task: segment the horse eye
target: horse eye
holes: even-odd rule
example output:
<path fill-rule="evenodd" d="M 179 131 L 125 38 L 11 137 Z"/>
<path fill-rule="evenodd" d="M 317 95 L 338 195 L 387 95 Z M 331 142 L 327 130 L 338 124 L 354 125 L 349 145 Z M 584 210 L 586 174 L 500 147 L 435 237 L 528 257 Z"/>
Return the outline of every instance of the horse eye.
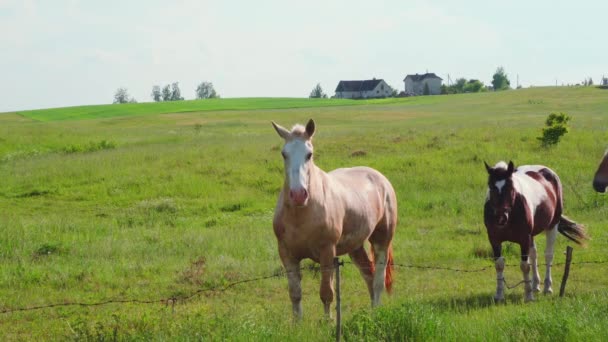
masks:
<path fill-rule="evenodd" d="M 312 153 L 308 153 L 306 156 L 306 159 L 307 161 L 311 159 L 312 155 Z"/>

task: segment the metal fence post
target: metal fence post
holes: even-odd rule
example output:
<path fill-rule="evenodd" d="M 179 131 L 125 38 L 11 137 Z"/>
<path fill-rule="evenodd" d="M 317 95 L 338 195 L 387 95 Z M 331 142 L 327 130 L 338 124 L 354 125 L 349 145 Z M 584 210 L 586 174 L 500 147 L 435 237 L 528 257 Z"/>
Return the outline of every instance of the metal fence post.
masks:
<path fill-rule="evenodd" d="M 340 284 L 340 269 L 341 263 L 338 257 L 335 257 L 334 260 L 335 273 L 336 303 L 336 341 L 339 342 L 341 339 L 341 307 Z"/>
<path fill-rule="evenodd" d="M 566 261 L 565 268 L 560 288 L 560 297 L 563 297 L 565 293 L 565 289 L 567 280 L 569 276 L 570 266 L 572 259 L 573 248 L 571 246 L 567 246 L 566 253 Z"/>

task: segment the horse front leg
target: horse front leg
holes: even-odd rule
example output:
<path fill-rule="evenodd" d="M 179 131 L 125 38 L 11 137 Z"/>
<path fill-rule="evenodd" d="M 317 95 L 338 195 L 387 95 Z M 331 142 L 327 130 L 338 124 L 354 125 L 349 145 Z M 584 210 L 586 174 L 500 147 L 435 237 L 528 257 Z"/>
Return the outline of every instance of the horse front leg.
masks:
<path fill-rule="evenodd" d="M 498 302 L 504 301 L 504 285 L 505 287 L 504 278 L 504 274 L 505 262 L 504 257 L 501 256 L 502 245 L 498 242 L 499 243 L 492 243 L 492 247 L 495 261 L 496 277 L 497 282 L 496 291 L 494 298 L 495 301 Z"/>
<path fill-rule="evenodd" d="M 336 255 L 335 246 L 331 245 L 321 250 L 320 255 L 321 278 L 320 291 L 320 297 L 322 302 L 324 306 L 324 310 L 326 317 L 331 318 L 330 307 L 333 300 L 334 294 L 334 288 L 333 279 L 335 270 L 334 267 L 334 259 Z"/>
<path fill-rule="evenodd" d="M 546 271 L 544 282 L 544 294 L 549 294 L 553 293 L 552 286 L 552 282 L 551 269 L 553 260 L 555 243 L 558 231 L 556 226 L 552 229 L 546 231 L 546 238 L 547 240 L 545 253 Z"/>
<path fill-rule="evenodd" d="M 281 260 L 285 268 L 288 280 L 289 294 L 292 306 L 293 317 L 295 321 L 301 321 L 303 313 L 301 301 L 302 297 L 301 280 L 301 275 L 300 260 L 295 259 L 290 256 L 285 248 L 279 247 L 279 252 Z"/>
<path fill-rule="evenodd" d="M 532 243 L 528 253 L 529 257 L 529 261 L 531 265 L 532 269 L 532 288 L 534 292 L 540 292 L 540 277 L 538 269 L 537 256 L 537 249 L 534 241 L 532 238 Z"/>
<path fill-rule="evenodd" d="M 532 288 L 532 282 L 530 278 L 530 272 L 531 268 L 528 260 L 529 258 L 528 254 L 530 249 L 530 242 L 521 244 L 521 257 L 520 268 L 523 274 L 525 302 L 529 302 L 534 300 Z"/>

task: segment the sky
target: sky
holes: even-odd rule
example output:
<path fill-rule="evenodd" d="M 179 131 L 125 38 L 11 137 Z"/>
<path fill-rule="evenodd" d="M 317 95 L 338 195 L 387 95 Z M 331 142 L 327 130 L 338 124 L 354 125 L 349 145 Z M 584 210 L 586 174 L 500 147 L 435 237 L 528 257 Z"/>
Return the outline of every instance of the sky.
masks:
<path fill-rule="evenodd" d="M 194 99 L 196 86 L 204 81 L 211 82 L 221 97 L 306 97 L 318 82 L 330 97 L 340 80 L 382 79 L 395 88 L 403 90 L 403 80 L 407 74 L 432 72 L 441 77 L 477 79 L 488 85 L 497 67 L 503 66 L 512 85 L 533 86 L 579 83 L 590 76 L 597 84 L 603 75 L 608 76 L 608 0 L 553 1 L 537 0 L 488 1 L 408 0 L 393 1 L 321 0 L 296 1 L 286 0 L 235 1 L 231 0 L 118 1 L 112 0 L 0 0 L 0 112 L 79 105 L 111 103 L 116 90 L 123 86 L 138 102 L 150 102 L 152 86 L 178 82 L 185 99 Z"/>

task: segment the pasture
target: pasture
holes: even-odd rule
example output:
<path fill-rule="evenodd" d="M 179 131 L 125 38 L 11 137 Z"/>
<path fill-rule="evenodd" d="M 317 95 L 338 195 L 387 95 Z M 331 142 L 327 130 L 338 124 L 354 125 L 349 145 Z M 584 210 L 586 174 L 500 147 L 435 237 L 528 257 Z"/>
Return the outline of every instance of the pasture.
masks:
<path fill-rule="evenodd" d="M 182 298 L 203 289 L 213 289 L 176 303 L 117 303 L 95 306 L 66 306 L 0 314 L 0 340 L 61 340 L 333 340 L 334 324 L 323 320 L 323 306 L 318 296 L 319 272 L 311 262 L 302 274 L 304 321 L 293 326 L 286 277 L 280 277 L 281 267 L 271 223 L 277 195 L 283 183 L 281 141 L 270 124 L 271 119 L 287 127 L 314 118 L 317 125 L 315 140 L 315 164 L 326 171 L 345 166 L 366 165 L 381 171 L 394 184 L 399 204 L 399 221 L 393 242 L 395 266 L 393 296 L 382 295 L 383 307 L 370 311 L 367 290 L 355 266 L 347 262 L 342 269 L 343 332 L 346 340 L 561 340 L 607 340 L 608 282 L 608 202 L 592 188 L 593 175 L 608 142 L 608 91 L 591 87 L 526 89 L 514 91 L 369 101 L 286 99 L 227 99 L 169 104 L 135 104 L 70 108 L 0 114 L 0 311 L 59 303 L 96 303 L 111 300 L 156 301 L 163 298 Z M 506 291 L 506 305 L 495 305 L 492 300 L 497 280 L 482 218 L 487 176 L 483 160 L 492 165 L 500 160 L 512 160 L 517 164 L 544 164 L 557 171 L 564 185 L 565 215 L 587 225 L 591 240 L 587 249 L 576 248 L 565 297 L 538 295 L 536 302 L 524 305 L 522 286 Z M 544 149 L 536 139 L 547 115 L 555 110 L 571 115 L 570 131 L 555 148 Z M 519 248 L 505 244 L 505 279 L 510 286 L 520 281 Z M 560 287 L 567 239 L 559 235 L 554 262 L 554 290 Z M 541 265 L 544 261 L 544 236 L 537 237 Z"/>

